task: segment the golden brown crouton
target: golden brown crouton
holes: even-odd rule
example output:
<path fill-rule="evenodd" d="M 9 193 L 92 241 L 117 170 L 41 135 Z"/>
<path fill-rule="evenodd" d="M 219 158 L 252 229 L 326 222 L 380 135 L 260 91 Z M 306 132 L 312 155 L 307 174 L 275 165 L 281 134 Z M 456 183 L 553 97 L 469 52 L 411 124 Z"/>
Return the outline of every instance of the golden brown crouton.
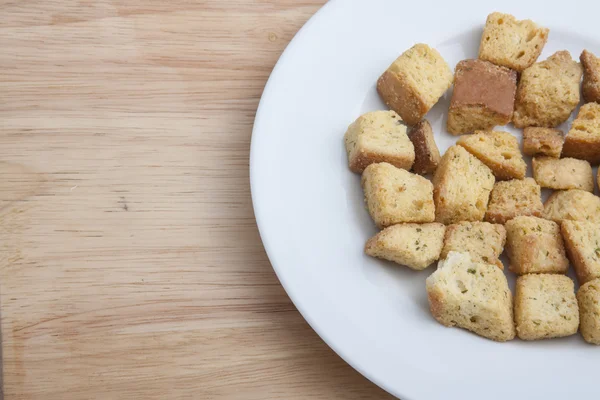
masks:
<path fill-rule="evenodd" d="M 425 44 L 417 44 L 398 57 L 379 79 L 377 83 L 377 90 L 386 105 L 396 112 L 410 125 L 415 125 L 420 121 L 452 84 L 453 80 L 452 71 L 438 51 Z"/>
<path fill-rule="evenodd" d="M 366 243 L 365 250 L 366 254 L 375 257 L 389 260 L 416 270 L 421 270 L 426 268 L 434 262 L 438 260 L 442 249 L 446 226 L 439 223 L 428 223 L 426 224 L 399 224 L 388 227 L 373 237 Z"/>
<path fill-rule="evenodd" d="M 505 226 L 507 233 L 507 240 L 506 249 L 510 260 L 509 269 L 519 275 L 531 273 L 566 273 L 569 265 L 566 255 L 559 225 L 552 221 L 530 216 L 521 216 L 508 221 Z"/>
<path fill-rule="evenodd" d="M 521 340 L 533 340 L 569 336 L 576 333 L 579 325 L 579 314 L 573 281 L 565 275 L 553 274 L 528 274 L 517 278 L 515 298 L 515 319 L 517 335 Z"/>

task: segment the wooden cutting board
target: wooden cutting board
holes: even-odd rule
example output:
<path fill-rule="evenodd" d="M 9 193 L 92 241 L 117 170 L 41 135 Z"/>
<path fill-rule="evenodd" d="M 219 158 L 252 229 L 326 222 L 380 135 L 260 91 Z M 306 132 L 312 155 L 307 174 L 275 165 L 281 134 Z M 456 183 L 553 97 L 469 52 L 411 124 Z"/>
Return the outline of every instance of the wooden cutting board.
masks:
<path fill-rule="evenodd" d="M 325 1 L 57 0 L 0 1 L 0 287 L 5 399 L 199 399 L 382 398 L 386 395 L 355 372 L 327 348 L 300 317 L 275 278 L 260 243 L 251 208 L 248 177 L 248 154 L 253 118 L 262 89 L 277 58 L 297 30 Z"/>

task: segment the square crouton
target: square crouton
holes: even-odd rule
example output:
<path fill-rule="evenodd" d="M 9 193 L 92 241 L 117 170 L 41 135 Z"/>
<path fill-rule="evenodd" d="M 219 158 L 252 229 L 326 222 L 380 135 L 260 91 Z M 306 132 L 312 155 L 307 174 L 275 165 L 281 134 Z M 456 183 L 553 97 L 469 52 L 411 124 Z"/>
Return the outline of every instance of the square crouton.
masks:
<path fill-rule="evenodd" d="M 486 338 L 498 341 L 505 341 L 513 339 L 515 335 L 515 330 L 513 320 L 512 296 L 504 273 L 493 265 L 472 262 L 468 253 L 451 252 L 445 260 L 439 262 L 437 270 L 427 278 L 426 285 L 431 313 L 436 320 L 447 327 L 456 326 L 466 329 Z"/>
<path fill-rule="evenodd" d="M 413 165 L 413 172 L 423 175 L 432 173 L 436 170 L 441 158 L 439 150 L 435 142 L 432 129 L 430 123 L 426 120 L 422 120 L 409 132 L 409 137 L 414 146 L 415 154 L 415 161 Z"/>
<path fill-rule="evenodd" d="M 485 60 L 489 61 L 495 64 L 504 66 L 520 72 L 529 67 L 536 61 L 547 41 L 549 30 L 539 26 L 530 20 L 517 20 L 513 15 L 495 12 L 488 15 L 481 40 L 479 50 L 479 58 Z"/>
<path fill-rule="evenodd" d="M 389 260 L 408 267 L 415 270 L 422 270 L 426 268 L 434 262 L 438 260 L 442 249 L 445 230 L 445 225 L 438 223 L 430 223 L 426 224 L 399 224 L 388 227 L 367 241 L 365 248 L 365 253 L 370 256 Z"/>
<path fill-rule="evenodd" d="M 568 256 L 574 268 L 580 284 L 583 284 L 593 279 L 600 278 L 600 224 L 586 221 L 572 221 L 566 220 L 561 223 L 561 228 Z"/>
<path fill-rule="evenodd" d="M 577 302 L 574 290 L 574 283 L 568 276 L 556 274 L 528 274 L 517 278 L 515 298 L 515 319 L 517 335 L 521 340 L 533 340 L 569 336 L 577 333 L 579 322 L 579 315 Z"/>
<path fill-rule="evenodd" d="M 457 144 L 463 147 L 490 168 L 495 176 L 497 180 L 522 179 L 525 177 L 527 166 L 520 151 L 518 141 L 511 133 L 500 131 L 479 131 L 472 135 L 465 135 L 460 137 Z"/>
<path fill-rule="evenodd" d="M 425 44 L 416 44 L 397 58 L 378 80 L 377 85 L 378 92 L 386 105 L 396 112 L 411 126 L 417 124 L 447 90 L 452 85 L 453 79 L 452 71 L 438 51 Z"/>
<path fill-rule="evenodd" d="M 559 158 L 561 154 L 563 146 L 564 138 L 563 132 L 559 129 L 538 127 L 526 127 L 523 132 L 523 154 L 530 156 L 545 156 Z"/>
<path fill-rule="evenodd" d="M 407 128 L 397 113 L 393 111 L 376 111 L 364 114 L 349 126 L 345 136 L 345 142 L 350 168 L 353 172 L 362 173 L 369 164 L 383 162 L 387 162 L 399 168 L 410 170 L 413 164 L 415 157 L 414 147 L 407 134 Z"/>
<path fill-rule="evenodd" d="M 568 271 L 569 262 L 566 256 L 560 227 L 557 223 L 545 219 L 529 216 L 519 216 L 507 222 L 505 226 L 507 233 L 507 239 L 506 248 L 510 262 L 509 269 L 519 275 L 531 273 L 555 273 L 564 274 Z"/>
<path fill-rule="evenodd" d="M 493 187 L 495 179 L 490 169 L 463 148 L 455 145 L 449 148 L 442 158 L 433 178 L 436 221 L 447 224 L 463 221 L 482 221 L 487 208 L 490 193 Z"/>
<path fill-rule="evenodd" d="M 600 279 L 595 279 L 586 283 L 580 287 L 577 293 L 577 297 L 579 309 L 580 321 L 580 331 L 585 341 L 592 344 L 600 345 Z"/>
<path fill-rule="evenodd" d="M 521 128 L 531 126 L 554 127 L 566 121 L 579 103 L 580 99 L 580 82 L 582 75 L 582 69 L 578 62 L 574 61 L 568 51 L 559 51 L 544 61 L 535 64 L 523 71 L 518 85 L 513 120 L 514 127 Z"/>
<path fill-rule="evenodd" d="M 518 216 L 541 216 L 543 211 L 543 204 L 541 198 L 541 187 L 531 178 L 526 178 L 522 180 L 513 180 L 497 182 L 492 190 L 488 207 L 485 217 L 485 220 L 492 223 L 504 224 L 508 221 Z"/>
<path fill-rule="evenodd" d="M 594 187 L 592 167 L 587 161 L 570 158 L 566 158 L 558 159 L 550 157 L 537 157 L 532 159 L 533 175 L 535 180 L 541 187 L 559 190 L 578 189 L 593 192 Z"/>
<path fill-rule="evenodd" d="M 454 88 L 448 114 L 447 127 L 448 132 L 455 134 L 471 133 L 477 130 L 487 130 L 499 125 L 505 125 L 510 122 L 513 112 L 517 83 L 517 73 L 507 68 L 498 66 L 486 61 L 478 60 L 462 60 L 456 67 L 454 82 Z"/>
<path fill-rule="evenodd" d="M 559 223 L 565 220 L 587 221 L 600 223 L 600 198 L 589 192 L 577 189 L 570 189 L 570 190 L 554 192 L 546 201 L 544 205 L 543 218 L 549 219 Z"/>
<path fill-rule="evenodd" d="M 565 157 L 571 157 L 586 160 L 593 165 L 600 164 L 600 104 L 596 103 L 588 103 L 581 107 L 576 118 L 573 122 L 564 142 L 562 156 Z"/>
<path fill-rule="evenodd" d="M 369 212 L 375 223 L 381 228 L 399 223 L 412 222 L 420 223 L 433 222 L 435 218 L 435 209 L 433 199 L 433 184 L 425 178 L 402 169 L 397 168 L 388 163 L 370 164 L 363 173 L 361 180 Z"/>
<path fill-rule="evenodd" d="M 451 251 L 469 253 L 472 260 L 478 263 L 485 263 L 495 265 L 502 269 L 504 268 L 502 263 L 498 258 L 503 251 L 506 239 L 506 231 L 503 225 L 497 224 L 492 224 L 485 222 L 462 222 L 447 226 L 444 244 L 440 258 L 445 259 Z"/>
<path fill-rule="evenodd" d="M 586 103 L 595 102 L 600 102 L 600 59 L 590 52 L 584 49 L 580 56 L 580 60 L 583 68 L 582 94 Z"/>

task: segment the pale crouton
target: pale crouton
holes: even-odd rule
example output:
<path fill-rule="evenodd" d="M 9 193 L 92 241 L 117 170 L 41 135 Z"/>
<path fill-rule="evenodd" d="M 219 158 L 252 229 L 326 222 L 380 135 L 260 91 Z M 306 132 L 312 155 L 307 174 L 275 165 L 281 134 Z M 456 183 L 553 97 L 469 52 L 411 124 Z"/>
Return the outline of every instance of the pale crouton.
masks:
<path fill-rule="evenodd" d="M 544 207 L 543 217 L 550 220 L 560 223 L 564 220 L 577 220 L 595 222 L 600 223 L 600 198 L 586 191 L 575 189 L 554 192 L 545 202 Z"/>
<path fill-rule="evenodd" d="M 515 335 L 513 319 L 512 296 L 504 273 L 498 268 L 489 264 L 472 262 L 468 253 L 451 252 L 445 260 L 439 262 L 437 270 L 427 278 L 426 285 L 431 313 L 436 320 L 447 327 L 456 326 L 466 329 L 486 338 L 498 341 L 505 341 L 513 339 Z"/>
<path fill-rule="evenodd" d="M 510 122 L 514 107 L 517 79 L 517 73 L 507 68 L 498 66 L 483 60 L 465 60 L 458 63 L 455 70 L 454 89 L 448 114 L 447 127 L 448 132 L 455 134 L 471 133 L 477 130 L 491 129 L 499 125 L 505 125 Z"/>
<path fill-rule="evenodd" d="M 513 15 L 494 12 L 488 16 L 481 39 L 479 50 L 479 58 L 500 65 L 507 67 L 520 72 L 529 67 L 536 61 L 547 41 L 549 30 L 539 26 L 530 20 L 517 20 Z"/>
<path fill-rule="evenodd" d="M 544 208 L 541 198 L 541 187 L 531 178 L 526 178 L 522 180 L 513 180 L 497 182 L 492 190 L 488 207 L 485 217 L 485 220 L 493 223 L 504 224 L 511 219 L 520 216 L 541 216 Z"/>
<path fill-rule="evenodd" d="M 590 52 L 584 49 L 580 56 L 580 60 L 583 68 L 583 74 L 582 93 L 586 103 L 593 102 L 600 102 L 600 59 Z"/>
<path fill-rule="evenodd" d="M 426 120 L 422 120 L 409 132 L 409 137 L 414 146 L 415 154 L 415 161 L 413 165 L 413 172 L 423 175 L 433 173 L 439 164 L 441 158 L 439 150 L 435 142 L 432 129 L 430 123 Z"/>
<path fill-rule="evenodd" d="M 416 125 L 447 90 L 452 85 L 453 79 L 452 71 L 438 51 L 425 44 L 417 44 L 397 58 L 378 80 L 377 85 L 378 92 L 386 105 L 396 112 L 410 125 Z"/>
<path fill-rule="evenodd" d="M 507 222 L 505 226 L 507 233 L 506 249 L 510 261 L 509 269 L 515 273 L 521 275 L 531 273 L 557 273 L 564 274 L 568 271 L 569 262 L 566 256 L 559 224 L 549 220 L 530 216 L 519 216 Z"/>
<path fill-rule="evenodd" d="M 564 136 L 561 130 L 552 128 L 534 127 L 526 127 L 523 132 L 523 154 L 530 156 L 547 156 L 556 158 L 560 157 L 563 148 Z"/>
<path fill-rule="evenodd" d="M 593 175 L 591 166 L 587 161 L 570 158 L 555 159 L 555 158 L 541 156 L 532 159 L 533 175 L 535 180 L 541 187 L 559 190 L 574 189 L 579 189 L 592 192 L 594 188 Z"/>
<path fill-rule="evenodd" d="M 571 113 L 580 102 L 580 84 L 582 73 L 582 69 L 578 62 L 574 61 L 568 51 L 559 51 L 544 61 L 535 64 L 523 71 L 518 85 L 513 120 L 514 127 L 522 128 L 530 126 L 555 127 L 568 119 Z"/>
<path fill-rule="evenodd" d="M 442 158 L 433 178 L 436 221 L 447 224 L 463 221 L 481 221 L 485 215 L 491 190 L 494 184 L 495 179 L 490 169 L 460 146 L 455 146 L 449 148 Z"/>
<path fill-rule="evenodd" d="M 472 135 L 465 135 L 460 137 L 457 143 L 475 156 L 491 169 L 497 180 L 521 179 L 525 177 L 527 166 L 520 151 L 518 141 L 514 136 L 507 132 L 497 131 L 479 131 Z"/>
<path fill-rule="evenodd" d="M 428 222 L 433 222 L 435 218 L 435 209 L 433 199 L 433 184 L 425 178 L 402 169 L 397 168 L 388 163 L 378 163 L 369 165 L 362 174 L 362 184 L 368 209 L 375 223 L 380 227 L 384 227 L 398 223 L 411 222 L 423 223 Z"/>
<path fill-rule="evenodd" d="M 365 254 L 375 257 L 389 260 L 416 270 L 422 270 L 438 260 L 442 249 L 445 230 L 445 225 L 438 223 L 430 223 L 426 224 L 399 224 L 388 227 L 370 239 L 366 242 L 365 250 Z"/>
<path fill-rule="evenodd" d="M 345 142 L 350 168 L 353 172 L 361 173 L 369 164 L 383 162 L 387 162 L 399 168 L 410 170 L 413 164 L 415 157 L 414 147 L 407 134 L 407 128 L 398 114 L 393 111 L 376 111 L 364 114 L 349 126 L 345 136 Z"/>
<path fill-rule="evenodd" d="M 556 274 L 528 274 L 517 278 L 515 298 L 515 319 L 517 335 L 521 340 L 533 340 L 569 336 L 577 333 L 579 322 L 579 312 L 576 297 L 574 291 L 574 283 L 568 276 Z"/>
<path fill-rule="evenodd" d="M 596 103 L 588 103 L 581 107 L 576 118 L 573 122 L 564 142 L 562 156 L 565 157 L 571 157 L 586 160 L 593 165 L 600 164 L 600 104 Z"/>
<path fill-rule="evenodd" d="M 580 332 L 586 342 L 597 345 L 600 344 L 600 279 L 595 279 L 586 283 L 580 287 L 577 293 L 577 297 L 579 309 L 580 321 Z"/>
<path fill-rule="evenodd" d="M 572 221 L 566 220 L 561 223 L 561 228 L 568 256 L 574 268 L 580 284 L 583 284 L 593 279 L 600 278 L 600 224 L 586 221 Z"/>
<path fill-rule="evenodd" d="M 506 231 L 503 225 L 496 224 L 492 224 L 485 222 L 462 222 L 447 226 L 444 243 L 440 258 L 445 259 L 451 251 L 469 253 L 471 258 L 475 262 L 486 263 L 498 266 L 501 270 L 504 268 L 502 263 L 498 258 L 503 251 L 506 239 Z"/>

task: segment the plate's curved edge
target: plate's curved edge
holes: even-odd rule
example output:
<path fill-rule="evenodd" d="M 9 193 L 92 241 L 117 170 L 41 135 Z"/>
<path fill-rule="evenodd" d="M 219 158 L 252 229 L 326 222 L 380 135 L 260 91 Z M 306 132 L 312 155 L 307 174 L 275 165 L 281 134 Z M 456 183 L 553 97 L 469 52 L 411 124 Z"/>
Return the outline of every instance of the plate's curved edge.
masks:
<path fill-rule="evenodd" d="M 367 379 L 390 394 L 396 397 L 402 397 L 403 400 L 413 400 L 404 394 L 396 393 L 385 384 L 369 374 L 352 361 L 350 357 L 344 354 L 342 350 L 337 347 L 317 325 L 311 318 L 306 310 L 301 305 L 292 289 L 278 269 L 270 254 L 269 245 L 261 228 L 261 212 L 256 197 L 255 187 L 256 155 L 256 138 L 263 116 L 261 112 L 268 98 L 271 86 L 279 70 L 279 67 L 283 64 L 295 45 L 302 37 L 305 31 L 318 19 L 322 18 L 326 11 L 330 9 L 333 3 L 337 3 L 340 0 L 330 0 L 319 9 L 300 29 L 294 36 L 286 47 L 276 63 L 268 79 L 260 99 L 255 118 L 252 130 L 249 163 L 249 175 L 252 205 L 257 226 L 262 243 L 268 258 L 277 277 L 293 304 L 308 324 L 327 345 L 345 362 Z"/>

